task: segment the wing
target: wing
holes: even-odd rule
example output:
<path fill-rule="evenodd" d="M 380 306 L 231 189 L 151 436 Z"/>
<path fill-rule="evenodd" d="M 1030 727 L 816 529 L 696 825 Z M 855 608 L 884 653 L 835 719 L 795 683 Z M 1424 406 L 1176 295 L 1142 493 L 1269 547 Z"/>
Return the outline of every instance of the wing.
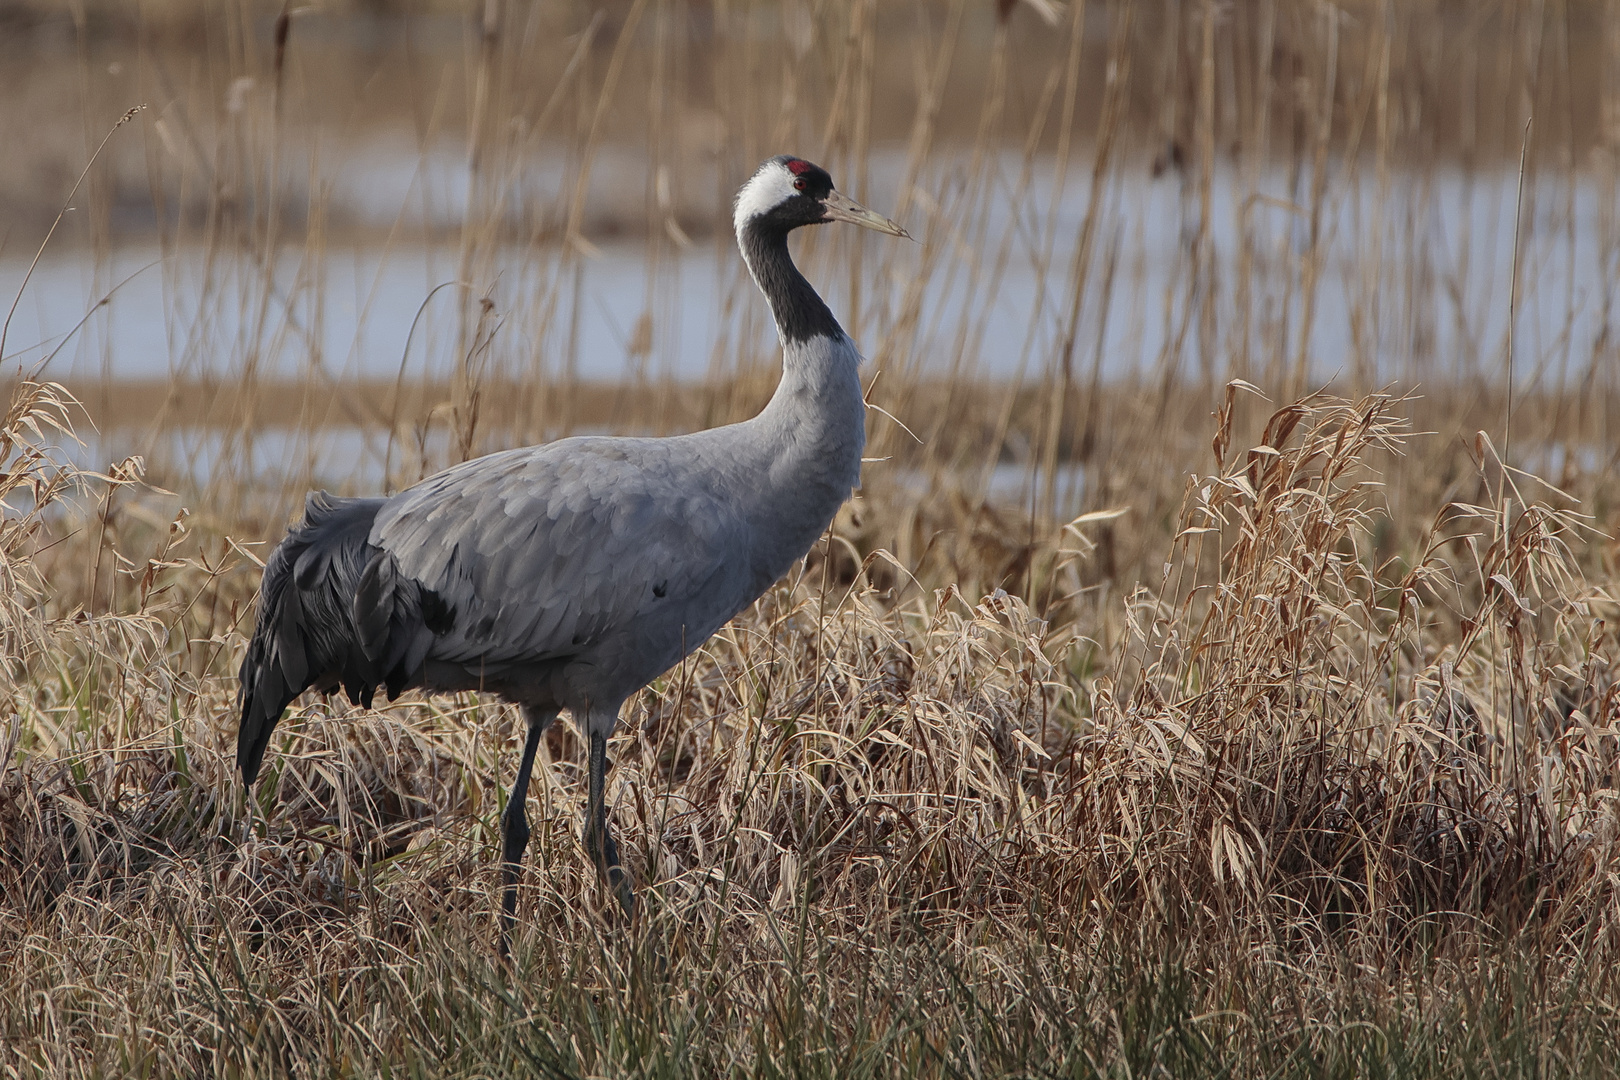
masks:
<path fill-rule="evenodd" d="M 393 557 L 398 574 L 441 598 L 449 613 L 429 655 L 438 660 L 479 665 L 492 672 L 507 664 L 536 662 L 575 654 L 636 619 L 678 613 L 699 641 L 750 599 L 733 606 L 731 578 L 746 579 L 746 541 L 735 516 L 711 485 L 718 465 L 693 456 L 701 449 L 680 440 L 584 439 L 490 455 L 458 466 L 401 493 L 380 512 L 369 541 Z"/>

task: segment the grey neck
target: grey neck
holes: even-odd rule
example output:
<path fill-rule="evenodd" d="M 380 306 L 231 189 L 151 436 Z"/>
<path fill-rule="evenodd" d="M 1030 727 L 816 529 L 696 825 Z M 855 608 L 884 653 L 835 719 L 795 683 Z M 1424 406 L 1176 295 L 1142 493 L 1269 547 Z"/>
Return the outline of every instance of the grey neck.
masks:
<path fill-rule="evenodd" d="M 864 443 L 864 404 L 859 379 L 860 354 L 825 303 L 792 262 L 786 237 L 794 226 L 769 213 L 747 220 L 738 230 L 739 246 L 752 276 L 768 300 L 782 340 L 783 374 L 775 393 L 756 421 L 774 447 L 771 470 L 774 480 L 791 488 L 807 485 L 824 489 L 803 503 L 829 518 L 859 481 L 860 457 Z M 825 517 L 815 529 L 825 527 Z"/>
<path fill-rule="evenodd" d="M 744 427 L 759 434 L 771 449 L 759 478 L 761 526 L 754 555 L 756 582 L 763 589 L 778 577 L 815 542 L 859 481 L 865 434 L 865 410 L 859 376 L 860 353 L 815 290 L 793 264 L 786 248 L 786 231 L 755 220 L 739 232 L 739 243 L 752 275 L 768 299 L 783 342 L 783 378 L 765 409 Z"/>
<path fill-rule="evenodd" d="M 755 478 L 759 527 L 754 554 L 757 583 L 762 590 L 782 574 L 815 543 L 859 481 L 865 437 L 865 411 L 858 370 L 860 355 L 849 338 L 841 333 L 835 338 L 821 336 L 784 345 L 782 378 L 769 404 L 752 420 L 741 426 L 759 434 L 759 443 L 771 448 Z"/>

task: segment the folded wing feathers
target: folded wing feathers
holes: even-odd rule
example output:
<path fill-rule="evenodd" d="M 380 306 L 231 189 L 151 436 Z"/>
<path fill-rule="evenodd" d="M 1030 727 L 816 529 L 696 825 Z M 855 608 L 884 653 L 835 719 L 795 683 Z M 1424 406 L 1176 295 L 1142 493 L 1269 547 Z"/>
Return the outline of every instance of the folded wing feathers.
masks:
<path fill-rule="evenodd" d="M 273 552 L 261 581 L 259 622 L 241 667 L 239 766 L 248 784 L 256 778 L 267 743 L 285 707 L 309 686 L 342 684 L 351 702 L 369 707 L 380 685 L 392 698 L 412 683 L 438 633 L 454 625 L 455 611 L 439 597 L 400 572 L 395 556 L 368 543 L 368 535 L 384 499 L 339 499 L 318 491 L 307 499 L 304 519 Z"/>
<path fill-rule="evenodd" d="M 238 764 L 248 784 L 255 780 L 267 743 L 285 707 L 312 683 L 335 673 L 354 697 L 365 697 L 366 668 L 353 645 L 356 639 L 349 604 L 367 548 L 366 537 L 383 499 L 340 499 L 318 491 L 307 498 L 303 521 L 291 531 L 269 558 L 261 581 L 258 623 L 240 669 Z"/>

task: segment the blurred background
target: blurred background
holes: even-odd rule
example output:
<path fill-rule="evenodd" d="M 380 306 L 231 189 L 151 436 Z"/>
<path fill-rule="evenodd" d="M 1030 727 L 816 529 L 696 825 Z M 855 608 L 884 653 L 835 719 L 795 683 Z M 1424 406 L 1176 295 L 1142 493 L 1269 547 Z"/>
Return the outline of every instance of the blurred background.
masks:
<path fill-rule="evenodd" d="M 153 478 L 234 519 L 286 520 L 306 487 L 392 489 L 471 453 L 583 431 L 673 432 L 747 416 L 775 384 L 774 330 L 729 235 L 731 195 L 763 157 L 790 150 L 828 167 L 843 190 L 909 227 L 917 244 L 826 229 L 797 241 L 798 258 L 871 360 L 873 446 L 866 487 L 914 500 L 946 492 L 977 508 L 1001 502 L 1048 521 L 1123 500 L 1174 508 L 1181 478 L 1135 490 L 1205 446 L 1221 383 L 1241 377 L 1277 400 L 1329 385 L 1343 393 L 1392 386 L 1422 394 L 1420 426 L 1446 434 L 1490 427 L 1518 463 L 1571 483 L 1613 471 L 1620 369 L 1610 320 L 1620 289 L 1614 153 L 1620 146 L 1620 1 L 986 0 L 353 0 L 296 5 L 258 0 L 2 0 L 0 21 L 0 298 L 10 310 L 3 371 L 64 382 L 87 408 L 82 459 L 95 465 L 142 453 Z"/>

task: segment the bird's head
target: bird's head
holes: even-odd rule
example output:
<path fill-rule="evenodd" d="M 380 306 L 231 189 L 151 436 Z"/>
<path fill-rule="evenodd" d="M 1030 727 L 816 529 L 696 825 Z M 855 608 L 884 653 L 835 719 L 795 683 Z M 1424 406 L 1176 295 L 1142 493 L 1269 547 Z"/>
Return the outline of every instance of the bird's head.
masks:
<path fill-rule="evenodd" d="M 896 223 L 864 207 L 836 190 L 829 174 L 819 166 L 789 154 L 767 159 L 738 193 L 734 210 L 734 225 L 739 235 L 748 227 L 769 229 L 785 233 L 801 226 L 843 221 L 895 236 L 908 237 L 908 233 Z"/>

